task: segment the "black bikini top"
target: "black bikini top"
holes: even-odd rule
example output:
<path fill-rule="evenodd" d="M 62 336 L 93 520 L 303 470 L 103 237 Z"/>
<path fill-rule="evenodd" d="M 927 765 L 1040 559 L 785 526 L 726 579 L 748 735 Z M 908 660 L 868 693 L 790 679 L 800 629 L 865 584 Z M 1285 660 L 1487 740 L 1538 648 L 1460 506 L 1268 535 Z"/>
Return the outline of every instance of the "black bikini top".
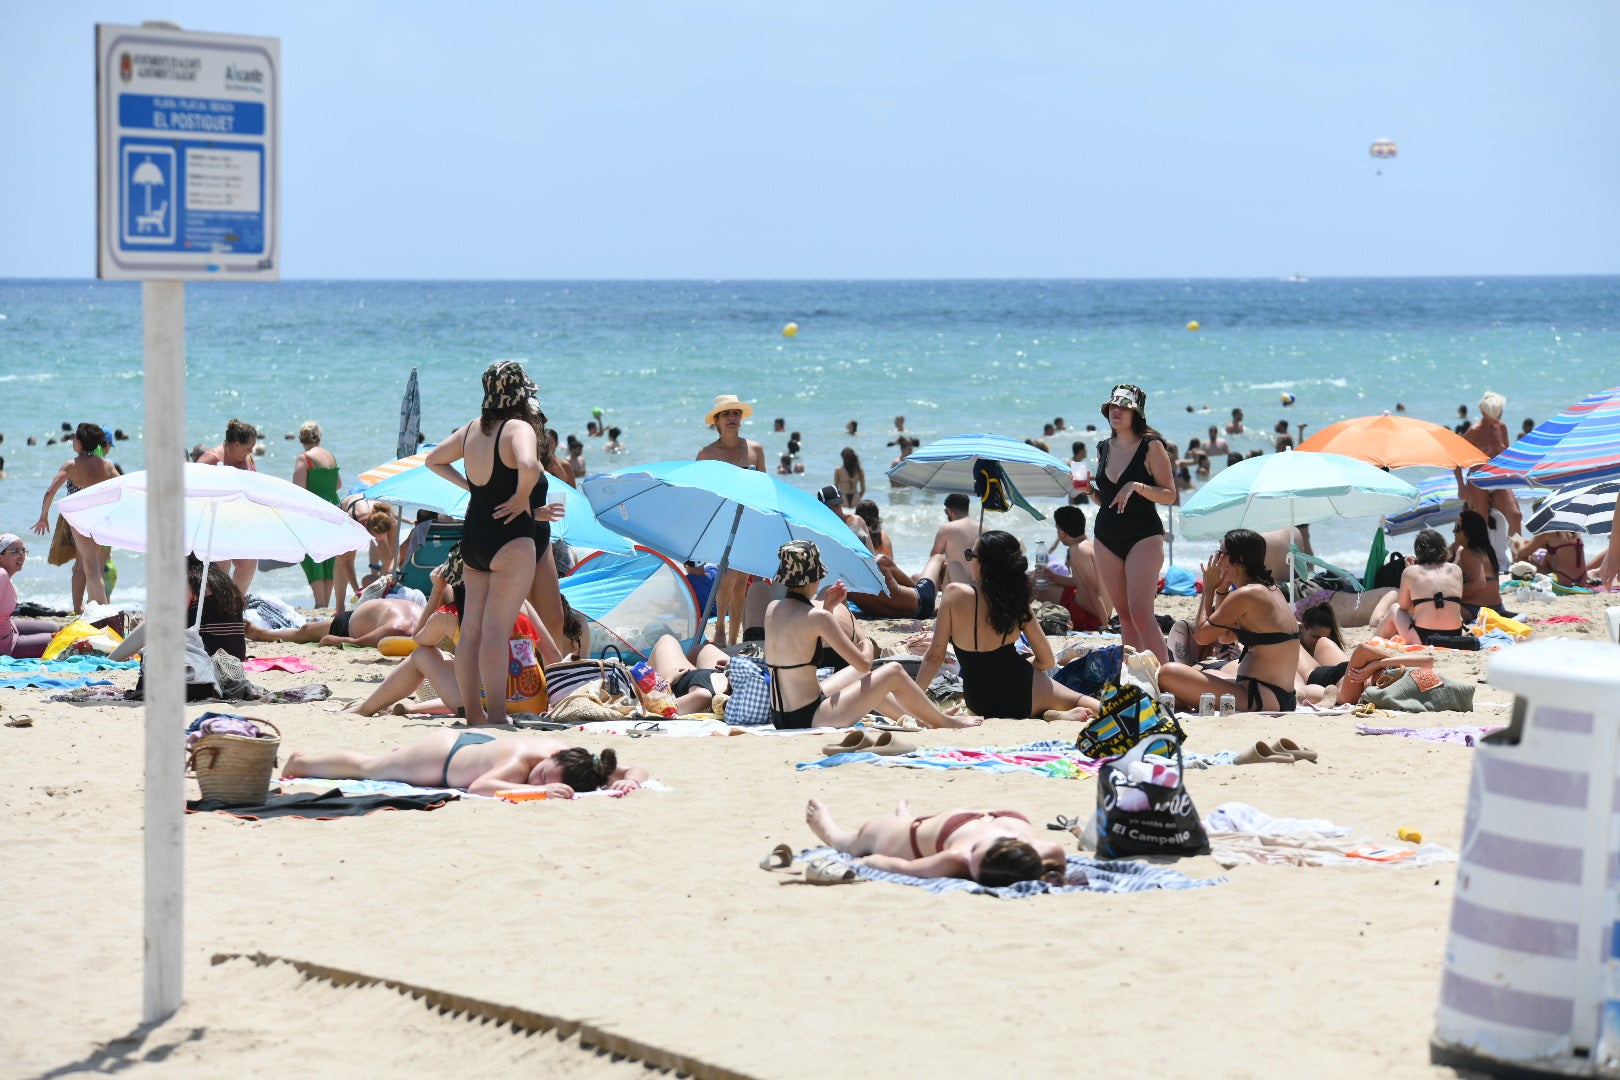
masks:
<path fill-rule="evenodd" d="M 1237 627 L 1215 624 L 1211 620 L 1210 625 L 1233 632 L 1237 637 L 1239 644 L 1246 649 L 1258 646 L 1281 644 L 1291 641 L 1297 641 L 1301 638 L 1299 632 L 1266 632 L 1250 631 Z"/>
<path fill-rule="evenodd" d="M 1460 607 L 1464 601 L 1459 597 L 1448 597 L 1438 591 L 1431 597 L 1416 597 L 1412 599 L 1412 604 L 1431 603 L 1438 610 L 1442 609 L 1447 601 L 1454 603 Z"/>

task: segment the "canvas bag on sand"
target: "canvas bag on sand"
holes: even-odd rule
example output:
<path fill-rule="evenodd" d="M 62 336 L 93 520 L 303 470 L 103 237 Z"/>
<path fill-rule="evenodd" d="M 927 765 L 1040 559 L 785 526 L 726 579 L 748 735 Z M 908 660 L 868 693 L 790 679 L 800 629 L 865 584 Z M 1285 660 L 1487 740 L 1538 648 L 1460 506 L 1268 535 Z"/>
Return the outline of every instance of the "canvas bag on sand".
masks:
<path fill-rule="evenodd" d="M 1209 841 L 1183 780 L 1184 772 L 1179 741 L 1166 735 L 1155 735 L 1137 744 L 1128 754 L 1103 766 L 1097 776 L 1097 810 L 1094 822 L 1097 855 L 1106 859 L 1143 855 L 1199 855 L 1210 853 Z M 1173 787 L 1130 778 L 1133 764 L 1140 767 L 1148 763 L 1174 766 L 1176 777 Z M 1160 756 L 1163 751 L 1174 751 L 1174 758 Z"/>

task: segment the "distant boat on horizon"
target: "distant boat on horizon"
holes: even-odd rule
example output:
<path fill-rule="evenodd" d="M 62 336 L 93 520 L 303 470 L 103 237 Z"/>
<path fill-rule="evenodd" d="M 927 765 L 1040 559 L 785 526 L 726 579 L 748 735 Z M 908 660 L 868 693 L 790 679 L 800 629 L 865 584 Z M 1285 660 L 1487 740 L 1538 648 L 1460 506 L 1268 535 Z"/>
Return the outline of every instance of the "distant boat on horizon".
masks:
<path fill-rule="evenodd" d="M 1294 273 L 1282 280 L 1286 282 L 1299 283 L 1304 283 L 1309 281 L 1308 278 L 1298 273 Z"/>

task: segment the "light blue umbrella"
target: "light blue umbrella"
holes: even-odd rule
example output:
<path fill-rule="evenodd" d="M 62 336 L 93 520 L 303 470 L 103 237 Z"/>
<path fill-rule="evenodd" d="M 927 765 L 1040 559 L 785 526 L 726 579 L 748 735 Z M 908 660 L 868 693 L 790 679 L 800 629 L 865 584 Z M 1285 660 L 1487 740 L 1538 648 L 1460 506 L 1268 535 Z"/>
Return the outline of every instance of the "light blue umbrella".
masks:
<path fill-rule="evenodd" d="M 366 488 L 365 495 L 374 500 L 419 507 L 463 519 L 469 499 L 469 492 L 438 475 L 424 465 L 404 470 Z M 564 519 L 552 523 L 552 537 L 566 540 L 572 546 L 629 555 L 634 545 L 617 533 L 598 524 L 589 502 L 579 491 L 553 476 L 548 476 L 548 501 L 562 501 L 565 508 Z M 459 460 L 454 467 L 464 475 L 464 464 Z"/>
<path fill-rule="evenodd" d="M 888 470 L 887 475 L 899 484 L 935 492 L 973 495 L 975 491 L 973 465 L 978 458 L 998 461 L 1016 488 L 1025 496 L 1067 498 L 1073 490 L 1069 465 L 1048 453 L 1018 440 L 993 434 L 964 434 L 944 438 L 916 450 Z"/>
<path fill-rule="evenodd" d="M 778 549 L 789 540 L 814 540 L 830 576 L 844 581 L 853 591 L 875 593 L 885 592 L 885 583 L 874 557 L 839 516 L 810 495 L 767 474 L 716 461 L 669 461 L 627 468 L 616 473 L 587 475 L 581 486 L 601 524 L 675 560 L 714 563 L 756 575 L 773 576 L 778 568 Z M 706 622 L 715 598 L 712 589 L 700 626 Z"/>
<path fill-rule="evenodd" d="M 1409 508 L 1418 495 L 1418 489 L 1406 481 L 1365 462 L 1337 454 L 1291 451 L 1251 458 L 1230 466 L 1208 481 L 1182 508 L 1182 535 L 1189 539 L 1218 539 L 1231 529 L 1244 528 L 1258 532 L 1308 524 L 1334 517 L 1356 518 L 1392 514 Z"/>

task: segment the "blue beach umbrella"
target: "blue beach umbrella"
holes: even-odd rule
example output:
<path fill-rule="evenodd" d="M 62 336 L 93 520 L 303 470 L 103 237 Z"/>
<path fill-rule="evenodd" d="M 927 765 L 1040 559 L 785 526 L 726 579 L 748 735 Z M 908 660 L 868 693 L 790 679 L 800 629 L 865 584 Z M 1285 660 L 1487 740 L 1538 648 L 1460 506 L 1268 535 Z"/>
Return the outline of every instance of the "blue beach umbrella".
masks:
<path fill-rule="evenodd" d="M 853 591 L 875 593 L 885 592 L 885 583 L 873 556 L 838 515 L 810 495 L 767 474 L 716 461 L 669 461 L 631 467 L 612 473 L 587 475 L 581 486 L 601 524 L 677 561 L 708 562 L 762 576 L 775 575 L 780 546 L 790 540 L 814 540 L 830 575 L 845 582 Z M 706 622 L 714 600 L 712 590 L 700 626 Z"/>
<path fill-rule="evenodd" d="M 1586 397 L 1509 445 L 1507 449 L 1486 463 L 1472 467 L 1465 474 L 1468 481 L 1483 489 L 1536 485 L 1550 487 L 1564 487 L 1598 481 L 1620 475 L 1620 387 L 1614 387 Z"/>
<path fill-rule="evenodd" d="M 1233 528 L 1244 528 L 1259 532 L 1312 523 L 1334 517 L 1356 518 L 1390 514 L 1409 508 L 1419 492 L 1412 484 L 1363 461 L 1336 454 L 1292 451 L 1247 459 L 1224 470 L 1203 486 L 1182 508 L 1182 534 L 1189 539 L 1217 539 Z"/>
<path fill-rule="evenodd" d="M 423 464 L 396 473 L 364 489 L 366 496 L 374 500 L 419 507 L 464 519 L 470 492 L 437 475 Z M 625 554 L 630 554 L 634 546 L 622 536 L 598 523 L 589 502 L 579 491 L 555 477 L 548 476 L 548 501 L 562 501 L 565 508 L 564 519 L 552 523 L 552 537 L 566 540 L 572 546 Z M 464 464 L 458 460 L 454 467 L 464 475 Z"/>
<path fill-rule="evenodd" d="M 943 438 L 916 450 L 888 470 L 887 475 L 897 483 L 933 492 L 975 494 L 974 462 L 980 458 L 999 462 L 1014 486 L 1025 496 L 1067 498 L 1073 489 L 1069 465 L 1048 453 L 1013 438 L 991 434 L 965 434 Z"/>
<path fill-rule="evenodd" d="M 1384 529 L 1392 535 L 1445 525 L 1456 520 L 1467 504 L 1459 497 L 1455 476 L 1449 473 L 1427 476 L 1416 483 L 1418 498 L 1409 509 L 1387 516 Z"/>

